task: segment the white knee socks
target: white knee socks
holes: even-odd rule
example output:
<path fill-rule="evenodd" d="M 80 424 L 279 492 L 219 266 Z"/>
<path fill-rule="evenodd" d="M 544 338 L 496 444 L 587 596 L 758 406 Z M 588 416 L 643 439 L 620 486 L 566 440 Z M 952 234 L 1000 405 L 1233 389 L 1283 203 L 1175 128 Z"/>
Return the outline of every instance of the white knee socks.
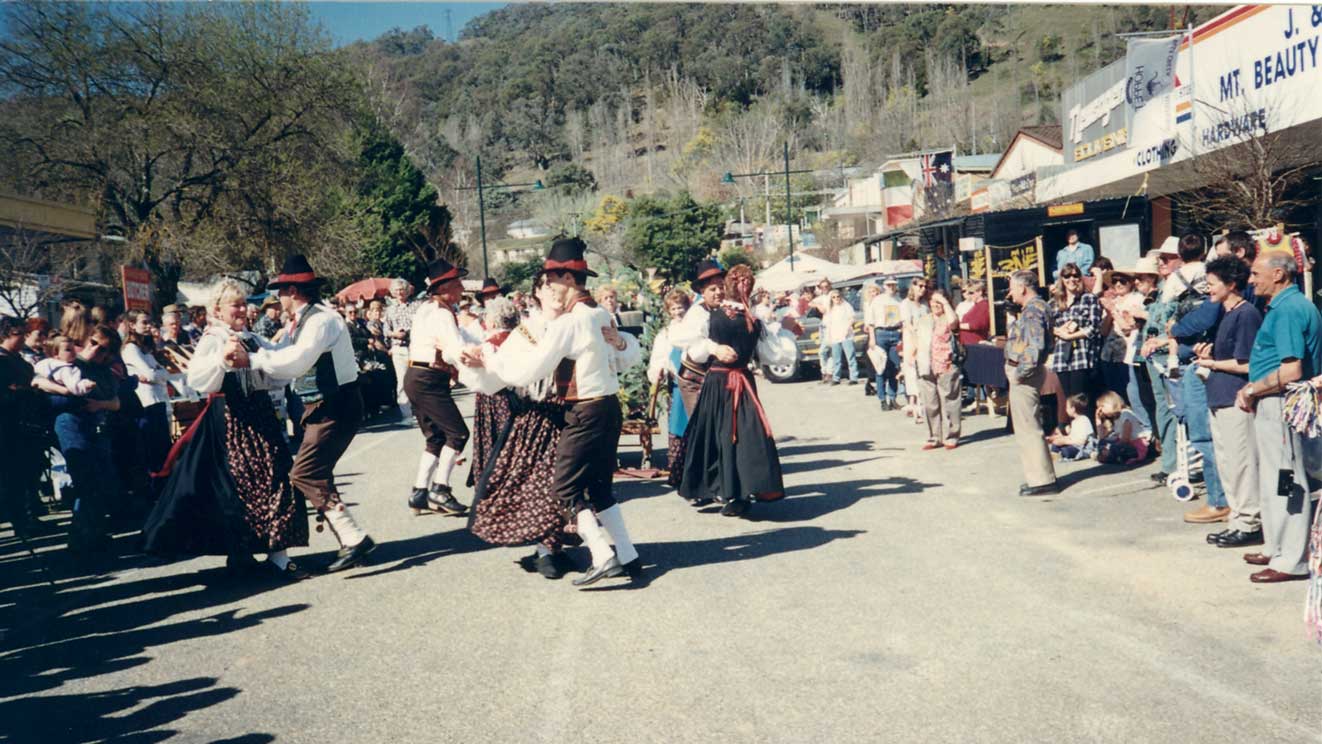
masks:
<path fill-rule="evenodd" d="M 624 523 L 619 505 L 617 504 L 596 514 L 596 516 L 614 544 L 616 554 L 621 564 L 626 564 L 638 557 L 638 553 L 633 544 Z"/>
<path fill-rule="evenodd" d="M 438 457 L 424 450 L 420 459 L 414 487 L 420 489 L 427 489 L 431 482 L 432 477 L 437 467 Z"/>
<path fill-rule="evenodd" d="M 593 566 L 600 566 L 612 557 L 613 553 L 609 542 L 604 531 L 591 510 L 585 508 L 578 512 L 576 520 L 578 533 L 590 550 Z"/>
<path fill-rule="evenodd" d="M 434 483 L 448 487 L 451 475 L 460 453 L 448 446 L 444 446 L 438 458 L 437 465 L 434 476 Z"/>
<path fill-rule="evenodd" d="M 355 547 L 367 537 L 366 533 L 357 525 L 351 514 L 343 504 L 329 507 L 323 514 L 328 524 L 342 547 Z"/>

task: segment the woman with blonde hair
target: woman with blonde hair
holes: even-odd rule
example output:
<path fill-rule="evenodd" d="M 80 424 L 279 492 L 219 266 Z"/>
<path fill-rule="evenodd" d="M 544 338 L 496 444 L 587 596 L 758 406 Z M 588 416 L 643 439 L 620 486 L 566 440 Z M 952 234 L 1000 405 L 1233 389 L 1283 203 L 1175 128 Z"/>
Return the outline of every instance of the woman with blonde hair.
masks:
<path fill-rule="evenodd" d="M 665 385 L 670 399 L 669 413 L 667 417 L 669 437 L 668 444 L 668 485 L 678 489 L 683 469 L 684 448 L 684 434 L 689 418 L 689 412 L 685 407 L 677 383 L 682 367 L 683 349 L 675 346 L 670 340 L 670 327 L 682 322 L 692 303 L 691 292 L 675 288 L 665 296 L 664 307 L 672 322 L 655 336 L 648 368 L 648 380 L 654 385 Z"/>
<path fill-rule="evenodd" d="M 220 285 L 211 309 L 212 321 L 206 325 L 187 370 L 188 386 L 208 396 L 206 408 L 172 450 L 161 475 L 169 475 L 162 493 L 143 530 L 146 551 L 166 555 L 227 555 L 230 570 L 256 568 L 252 553 L 266 553 L 269 570 L 288 581 L 309 576 L 288 558 L 287 548 L 308 545 L 308 530 L 305 500 L 288 480 L 292 459 L 267 390 L 284 385 L 251 368 L 234 368 L 226 359 L 226 348 L 234 338 L 251 353 L 271 343 L 246 329 L 246 291 L 229 279 Z"/>

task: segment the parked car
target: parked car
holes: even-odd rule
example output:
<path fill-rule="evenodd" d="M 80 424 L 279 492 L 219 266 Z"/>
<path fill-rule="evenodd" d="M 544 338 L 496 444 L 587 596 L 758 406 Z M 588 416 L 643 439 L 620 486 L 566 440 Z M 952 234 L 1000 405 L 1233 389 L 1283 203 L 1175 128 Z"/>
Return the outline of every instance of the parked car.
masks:
<path fill-rule="evenodd" d="M 774 383 L 792 382 L 805 377 L 814 378 L 821 376 L 819 357 L 821 319 L 814 314 L 797 319 L 804 332 L 796 341 L 798 356 L 792 363 L 781 365 L 762 365 L 765 378 Z M 921 271 L 886 276 L 862 277 L 834 284 L 834 288 L 840 290 L 844 299 L 853 307 L 855 315 L 854 328 L 854 338 L 861 379 L 869 379 L 876 375 L 865 352 L 869 341 L 863 323 L 862 300 L 862 286 L 869 281 L 880 283 L 891 276 L 899 280 L 901 297 L 907 291 L 908 285 L 913 278 L 921 276 Z M 788 308 L 779 308 L 776 317 L 783 317 L 788 312 Z"/>

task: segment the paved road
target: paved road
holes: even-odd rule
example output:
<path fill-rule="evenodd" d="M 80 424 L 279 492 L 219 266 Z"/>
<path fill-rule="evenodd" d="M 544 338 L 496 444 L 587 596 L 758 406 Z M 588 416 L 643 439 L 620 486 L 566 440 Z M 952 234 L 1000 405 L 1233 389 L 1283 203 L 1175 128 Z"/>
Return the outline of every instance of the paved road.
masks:
<path fill-rule="evenodd" d="M 10 540 L 0 541 L 0 618 L 9 629 L 0 658 L 0 738 L 13 741 L 452 742 L 1080 741 L 1175 742 L 1224 739 L 1287 742 L 1322 741 L 1322 650 L 1303 636 L 1301 585 L 1255 587 L 1237 554 L 1211 548 L 1179 517 L 1184 507 L 1146 484 L 1147 472 L 1104 471 L 1085 465 L 1066 470 L 1064 495 L 1048 499 L 1020 499 L 1017 455 L 998 421 L 976 416 L 966 427 L 969 442 L 954 452 L 921 452 L 922 432 L 899 413 L 880 413 L 858 388 L 801 384 L 765 387 L 765 404 L 780 444 L 790 497 L 741 521 L 696 512 L 656 483 L 622 482 L 625 514 L 650 570 L 650 586 L 583 591 L 521 572 L 512 561 L 526 551 L 484 548 L 452 518 L 412 516 L 403 505 L 421 437 L 411 428 L 384 429 L 361 434 L 340 467 L 347 493 L 380 546 L 370 567 L 283 587 L 228 583 L 214 558 L 156 567 L 128 555 L 107 575 L 79 573 L 45 547 L 40 565 Z M 323 566 L 331 559 L 331 539 L 315 535 L 303 563 Z M 58 586 L 42 585 L 41 564 L 53 567 Z"/>

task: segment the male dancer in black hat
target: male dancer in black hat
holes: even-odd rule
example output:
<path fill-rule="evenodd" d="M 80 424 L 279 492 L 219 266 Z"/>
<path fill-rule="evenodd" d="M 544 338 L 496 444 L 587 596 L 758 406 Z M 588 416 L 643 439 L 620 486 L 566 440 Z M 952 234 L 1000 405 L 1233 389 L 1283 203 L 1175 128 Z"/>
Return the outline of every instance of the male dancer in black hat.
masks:
<path fill-rule="evenodd" d="M 318 520 L 325 519 L 341 546 L 336 559 L 326 570 L 335 572 L 361 564 L 376 544 L 357 524 L 335 487 L 333 469 L 352 441 L 363 416 L 363 404 L 357 380 L 357 365 L 346 323 L 340 315 L 319 305 L 321 288 L 325 280 L 317 276 L 303 255 L 295 255 L 286 261 L 283 270 L 267 287 L 278 292 L 283 311 L 294 314 L 293 328 L 274 350 L 260 349 L 249 354 L 236 337 L 226 347 L 226 358 L 236 369 L 250 366 L 277 379 L 292 379 L 292 392 L 303 401 L 303 439 L 290 471 L 290 481 L 319 512 Z"/>
<path fill-rule="evenodd" d="M 628 368 L 642 359 L 635 338 L 615 330 L 608 312 L 597 306 L 585 288 L 586 277 L 593 276 L 584 258 L 585 244 L 575 237 L 554 242 L 543 268 L 550 284 L 563 294 L 567 311 L 548 325 L 533 357 L 522 356 L 519 364 L 510 364 L 498 353 L 485 359 L 477 346 L 464 351 L 464 361 L 475 367 L 485 367 L 510 386 L 527 386 L 555 374 L 558 391 L 570 405 L 556 450 L 554 492 L 577 515 L 580 531 L 592 554 L 594 564 L 573 585 L 585 587 L 605 578 L 627 575 L 632 579 L 641 578 L 641 561 L 628 533 L 611 488 L 623 418 L 618 398 L 619 382 L 611 361 L 620 369 Z M 614 553 L 601 539 L 597 521 L 614 544 Z"/>
<path fill-rule="evenodd" d="M 462 278 L 468 272 L 442 259 L 428 263 L 428 293 L 432 300 L 419 308 L 412 321 L 408 368 L 405 374 L 404 389 L 425 439 L 425 448 L 420 460 L 413 490 L 407 502 L 416 514 L 428 509 L 452 516 L 464 515 L 468 508 L 455 499 L 449 483 L 454 467 L 470 436 L 470 432 L 452 397 L 451 388 L 465 343 L 453 307 L 462 294 Z"/>

